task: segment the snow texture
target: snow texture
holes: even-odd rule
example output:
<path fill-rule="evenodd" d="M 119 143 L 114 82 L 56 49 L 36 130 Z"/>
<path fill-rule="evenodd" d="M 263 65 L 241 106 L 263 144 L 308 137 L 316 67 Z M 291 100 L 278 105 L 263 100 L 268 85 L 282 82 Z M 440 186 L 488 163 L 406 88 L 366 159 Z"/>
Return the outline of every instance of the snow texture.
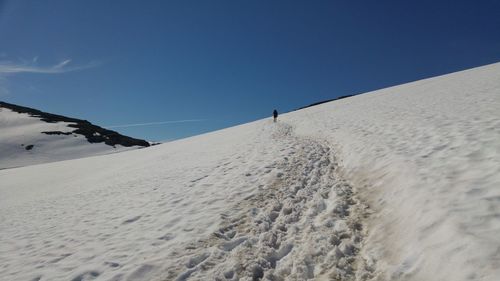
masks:
<path fill-rule="evenodd" d="M 271 118 L 145 149 L 0 171 L 0 280 L 447 280 L 500 280 L 500 80 L 500 63 L 415 82 L 325 104 L 282 115 L 275 124 Z"/>

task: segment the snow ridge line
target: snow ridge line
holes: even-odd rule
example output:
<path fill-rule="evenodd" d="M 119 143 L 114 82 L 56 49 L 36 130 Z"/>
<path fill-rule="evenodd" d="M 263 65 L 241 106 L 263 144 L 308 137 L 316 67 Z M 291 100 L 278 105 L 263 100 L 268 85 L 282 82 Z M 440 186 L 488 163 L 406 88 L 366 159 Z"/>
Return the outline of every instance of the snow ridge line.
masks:
<path fill-rule="evenodd" d="M 167 270 L 166 280 L 352 280 L 369 280 L 374 278 L 375 263 L 362 257 L 360 253 L 366 233 L 363 222 L 368 216 L 368 207 L 359 200 L 353 187 L 336 173 L 336 164 L 334 156 L 329 146 L 319 141 L 293 136 L 291 126 L 278 123 L 273 133 L 272 139 L 290 148 L 285 158 L 269 166 L 280 171 L 267 186 L 259 187 L 259 191 L 236 205 L 231 215 L 222 214 L 223 222 L 218 229 L 210 238 L 187 245 L 181 266 L 173 266 Z"/>

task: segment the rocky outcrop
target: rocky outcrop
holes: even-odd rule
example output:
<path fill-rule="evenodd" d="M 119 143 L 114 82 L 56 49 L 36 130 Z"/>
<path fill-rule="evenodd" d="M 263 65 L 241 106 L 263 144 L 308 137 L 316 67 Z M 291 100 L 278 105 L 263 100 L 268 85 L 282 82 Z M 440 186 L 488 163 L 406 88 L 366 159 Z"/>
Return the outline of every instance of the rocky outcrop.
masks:
<path fill-rule="evenodd" d="M 122 135 L 115 131 L 109 130 L 95 125 L 86 120 L 83 120 L 45 112 L 35 109 L 11 104 L 4 102 L 0 102 L 0 107 L 6 108 L 19 113 L 25 113 L 49 123 L 62 122 L 71 123 L 67 126 L 76 129 L 71 132 L 47 131 L 42 133 L 50 135 L 60 135 L 79 134 L 85 136 L 88 142 L 93 143 L 99 143 L 103 142 L 106 144 L 111 146 L 120 145 L 127 147 L 136 146 L 149 147 L 150 143 L 144 140 L 134 138 Z"/>

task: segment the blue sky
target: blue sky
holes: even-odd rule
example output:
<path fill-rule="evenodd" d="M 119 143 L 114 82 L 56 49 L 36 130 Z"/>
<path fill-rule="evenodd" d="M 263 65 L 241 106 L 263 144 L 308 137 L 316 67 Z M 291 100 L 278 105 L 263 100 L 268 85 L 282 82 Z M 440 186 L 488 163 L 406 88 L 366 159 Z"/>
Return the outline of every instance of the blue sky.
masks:
<path fill-rule="evenodd" d="M 113 128 L 122 133 L 151 140 L 165 140 L 181 138 L 270 116 L 274 107 L 283 112 L 315 102 L 344 95 L 355 94 L 500 61 L 500 1 L 279 1 L 65 1 L 0 1 L 0 100 L 36 108 L 50 112 L 85 119 L 102 126 L 135 124 Z"/>

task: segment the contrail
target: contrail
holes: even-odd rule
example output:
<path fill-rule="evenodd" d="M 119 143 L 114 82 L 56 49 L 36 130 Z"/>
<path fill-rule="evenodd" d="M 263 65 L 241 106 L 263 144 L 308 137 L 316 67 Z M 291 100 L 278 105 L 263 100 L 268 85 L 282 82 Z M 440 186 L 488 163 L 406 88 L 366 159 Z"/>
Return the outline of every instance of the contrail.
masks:
<path fill-rule="evenodd" d="M 167 124 L 180 123 L 195 122 L 199 122 L 207 120 L 205 119 L 188 119 L 184 120 L 174 120 L 155 122 L 143 123 L 129 124 L 117 125 L 105 126 L 105 128 L 119 128 L 130 127 L 145 126 L 156 125 Z"/>

